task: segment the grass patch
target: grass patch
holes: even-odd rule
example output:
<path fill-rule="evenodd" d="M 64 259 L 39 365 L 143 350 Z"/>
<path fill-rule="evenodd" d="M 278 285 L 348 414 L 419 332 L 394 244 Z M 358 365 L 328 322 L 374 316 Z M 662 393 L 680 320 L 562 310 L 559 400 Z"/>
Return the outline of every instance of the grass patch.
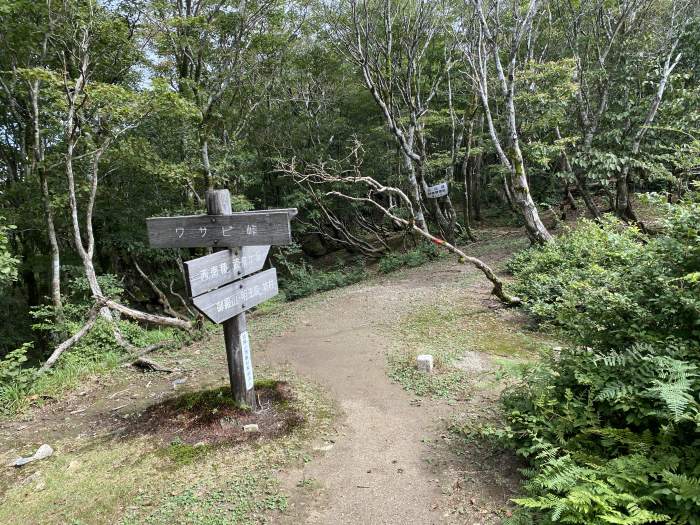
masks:
<path fill-rule="evenodd" d="M 109 350 L 99 355 L 86 355 L 80 352 L 68 353 L 62 356 L 62 361 L 53 369 L 47 373 L 38 376 L 36 369 L 28 368 L 17 369 L 13 377 L 3 377 L 0 381 L 0 415 L 6 418 L 14 416 L 27 410 L 31 406 L 39 406 L 48 399 L 56 399 L 65 392 L 73 389 L 94 375 L 109 373 L 118 367 L 122 358 L 121 353 Z"/>
<path fill-rule="evenodd" d="M 420 308 L 402 319 L 398 328 L 398 344 L 388 356 L 389 377 L 417 395 L 443 398 L 467 396 L 469 390 L 466 373 L 451 366 L 459 356 L 465 344 L 459 331 L 454 329 L 459 319 L 459 312 L 456 308 L 443 305 L 433 305 Z M 428 375 L 418 372 L 416 368 L 416 357 L 421 354 L 432 354 L 434 361 L 434 374 Z"/>
<path fill-rule="evenodd" d="M 64 393 L 75 388 L 93 376 L 106 374 L 118 368 L 125 358 L 122 348 L 115 344 L 112 329 L 107 323 L 100 319 L 92 330 L 73 347 L 64 353 L 54 367 L 41 374 L 37 365 L 28 366 L 29 361 L 27 356 L 33 345 L 29 343 L 5 356 L 0 362 L 0 415 L 10 417 L 23 412 L 33 405 L 41 405 L 45 400 L 58 398 Z M 122 334 L 136 347 L 145 347 L 163 341 L 183 342 L 192 338 L 189 334 L 184 334 L 171 328 L 146 330 L 134 323 L 120 320 L 119 325 Z M 81 325 L 71 326 L 71 334 Z"/>
<path fill-rule="evenodd" d="M 198 411 L 207 412 L 224 407 L 239 408 L 233 398 L 229 386 L 219 388 L 186 393 L 178 397 L 175 402 L 175 408 L 191 411 Z"/>
<path fill-rule="evenodd" d="M 483 353 L 499 357 L 504 361 L 526 359 L 535 354 L 546 340 L 540 335 L 523 332 L 517 324 L 488 311 L 474 311 L 474 307 L 451 303 L 443 303 L 418 308 L 400 321 L 395 334 L 396 343 L 388 358 L 389 376 L 409 391 L 417 395 L 438 398 L 463 398 L 469 395 L 470 391 L 478 386 L 473 373 L 458 366 L 460 359 L 469 351 Z M 429 376 L 416 370 L 416 357 L 421 354 L 432 354 L 434 361 L 434 372 Z"/>
<path fill-rule="evenodd" d="M 50 458 L 12 474 L 19 477 L 4 494 L 0 508 L 0 522 L 7 525 L 36 523 L 49 524 L 73 523 L 96 525 L 114 523 L 115 514 L 124 504 L 137 498 L 141 490 L 140 481 L 149 480 L 149 490 L 162 490 L 164 481 L 161 458 L 151 453 L 153 448 L 144 439 L 126 442 L 101 442 L 76 452 L 68 452 L 69 443 L 53 444 L 57 452 Z"/>
<path fill-rule="evenodd" d="M 286 294 L 281 290 L 280 293 L 272 298 L 260 304 L 254 309 L 253 314 L 255 316 L 259 316 L 280 313 L 286 306 L 287 299 Z"/>
<path fill-rule="evenodd" d="M 204 445 L 193 445 L 174 440 L 172 443 L 162 450 L 162 454 L 170 459 L 175 464 L 179 466 L 190 464 L 200 459 L 210 451 L 211 447 Z"/>
<path fill-rule="evenodd" d="M 235 445 L 197 446 L 175 441 L 164 447 L 148 436 L 121 438 L 117 440 L 76 440 L 72 438 L 51 443 L 55 450 L 53 457 L 20 469 L 5 469 L 0 475 L 0 490 L 4 490 L 0 506 L 0 523 L 11 525 L 41 523 L 46 525 L 71 524 L 202 524 L 259 523 L 273 521 L 269 514 L 282 512 L 288 503 L 274 475 L 282 466 L 300 463 L 308 455 L 308 439 L 334 435 L 330 425 L 336 411 L 318 388 L 283 372 L 262 374 L 261 387 L 287 380 L 294 393 L 290 408 L 303 415 L 303 423 L 292 428 L 290 432 L 273 439 Z M 215 389 L 199 395 L 184 395 L 181 402 L 192 407 L 211 407 L 222 402 Z M 7 462 L 18 453 L 9 450 L 1 459 Z"/>
<path fill-rule="evenodd" d="M 144 518 L 139 516 L 127 517 L 122 521 L 122 525 L 188 523 L 204 523 L 208 525 L 245 524 L 261 523 L 267 521 L 266 516 L 272 511 L 284 511 L 287 507 L 287 497 L 279 492 L 278 482 L 271 473 L 260 474 L 249 472 L 229 479 L 214 491 L 201 491 L 197 488 L 190 488 L 170 497 L 152 514 Z"/>

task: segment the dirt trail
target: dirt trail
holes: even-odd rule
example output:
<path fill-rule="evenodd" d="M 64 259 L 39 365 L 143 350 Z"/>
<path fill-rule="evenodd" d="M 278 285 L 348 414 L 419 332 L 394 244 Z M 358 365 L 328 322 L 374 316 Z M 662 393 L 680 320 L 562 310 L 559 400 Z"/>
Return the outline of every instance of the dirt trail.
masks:
<path fill-rule="evenodd" d="M 445 402 L 416 399 L 387 377 L 386 354 L 392 343 L 388 329 L 415 305 L 434 303 L 437 297 L 469 293 L 477 306 L 493 305 L 489 298 L 488 287 L 480 281 L 466 288 L 464 283 L 474 275 L 471 269 L 445 261 L 392 277 L 348 289 L 346 293 L 330 298 L 309 311 L 298 328 L 268 344 L 268 350 L 262 354 L 265 363 L 290 365 L 297 373 L 326 386 L 345 414 L 342 431 L 334 443 L 316 445 L 324 452 L 302 468 L 284 473 L 284 481 L 292 496 L 286 523 L 348 524 L 426 524 L 450 522 L 479 523 L 463 515 L 457 520 L 450 517 L 448 490 L 454 480 L 454 470 L 457 460 L 439 438 L 445 438 L 442 418 L 456 409 Z M 497 499 L 504 501 L 502 492 Z"/>

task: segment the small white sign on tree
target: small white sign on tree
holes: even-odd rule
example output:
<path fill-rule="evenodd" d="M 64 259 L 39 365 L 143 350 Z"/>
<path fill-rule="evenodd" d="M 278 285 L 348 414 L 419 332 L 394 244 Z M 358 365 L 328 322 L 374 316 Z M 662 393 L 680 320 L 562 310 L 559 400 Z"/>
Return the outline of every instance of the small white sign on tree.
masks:
<path fill-rule="evenodd" d="M 433 186 L 428 186 L 426 189 L 426 194 L 428 198 L 437 198 L 445 196 L 448 194 L 448 186 L 447 182 L 443 182 Z"/>

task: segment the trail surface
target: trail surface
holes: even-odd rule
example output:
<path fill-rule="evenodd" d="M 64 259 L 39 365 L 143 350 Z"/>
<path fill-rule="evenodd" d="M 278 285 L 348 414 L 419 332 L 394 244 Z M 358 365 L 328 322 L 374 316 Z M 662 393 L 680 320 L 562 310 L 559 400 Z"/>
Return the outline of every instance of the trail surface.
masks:
<path fill-rule="evenodd" d="M 415 397 L 388 378 L 386 356 L 395 342 L 391 335 L 398 321 L 412 309 L 441 300 L 468 296 L 475 310 L 500 307 L 489 297 L 489 286 L 470 268 L 446 260 L 352 287 L 330 297 L 309 310 L 295 329 L 270 342 L 262 358 L 270 365 L 288 365 L 303 377 L 316 381 L 328 389 L 345 416 L 336 443 L 320 442 L 315 447 L 321 453 L 302 468 L 283 473 L 287 491 L 292 493 L 290 509 L 286 516 L 287 523 L 362 524 L 496 523 L 492 509 L 504 506 L 512 488 L 512 475 L 504 488 L 502 480 L 494 481 L 491 476 L 478 476 L 473 493 L 466 495 L 467 507 L 454 516 L 454 491 L 460 488 L 469 459 L 457 458 L 446 442 L 445 419 L 458 410 L 454 403 Z M 471 352 L 473 363 L 480 373 L 491 365 L 489 356 Z"/>

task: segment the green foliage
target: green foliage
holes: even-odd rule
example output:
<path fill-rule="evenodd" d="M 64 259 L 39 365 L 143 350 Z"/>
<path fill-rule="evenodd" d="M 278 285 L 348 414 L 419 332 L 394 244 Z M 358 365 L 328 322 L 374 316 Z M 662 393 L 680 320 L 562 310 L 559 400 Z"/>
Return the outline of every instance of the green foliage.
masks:
<path fill-rule="evenodd" d="M 332 270 L 313 269 L 307 263 L 286 263 L 288 274 L 280 279 L 280 287 L 284 291 L 286 299 L 290 301 L 296 300 L 316 293 L 350 285 L 365 279 L 367 275 L 363 266 L 356 266 Z"/>
<path fill-rule="evenodd" d="M 569 232 L 550 246 L 528 250 L 515 257 L 510 266 L 518 279 L 516 289 L 539 319 L 551 322 L 580 345 L 544 355 L 541 362 L 527 370 L 522 380 L 503 394 L 506 426 L 489 432 L 530 461 L 525 488 L 528 496 L 515 500 L 522 508 L 512 523 L 640 524 L 645 523 L 700 524 L 700 352 L 699 335 L 700 291 L 693 277 L 700 267 L 700 205 L 691 201 L 669 207 L 663 232 L 652 238 L 608 220 L 600 227 L 588 222 Z"/>
<path fill-rule="evenodd" d="M 32 344 L 28 343 L 21 347 L 10 352 L 0 361 L 0 414 L 5 415 L 12 414 L 22 406 L 23 402 L 31 388 L 36 375 L 36 369 L 22 367 L 27 360 L 27 351 L 31 348 Z"/>
<path fill-rule="evenodd" d="M 16 228 L 12 225 L 8 226 L 0 223 L 0 285 L 5 285 L 17 279 L 17 269 L 19 261 L 16 257 L 13 256 L 10 250 L 8 236 L 9 232 Z M 3 220 L 0 216 L 0 221 L 4 221 Z"/>
<path fill-rule="evenodd" d="M 634 228 L 623 226 L 610 217 L 600 227 L 588 220 L 563 235 L 554 244 L 521 252 L 508 265 L 518 278 L 513 290 L 526 301 L 528 309 L 540 319 L 565 328 L 567 333 L 583 344 L 604 348 L 618 348 L 640 341 L 653 343 L 671 336 L 693 340 L 700 336 L 700 326 L 697 321 L 700 314 L 699 288 L 693 277 L 700 266 L 700 235 L 696 227 L 700 222 L 700 204 L 692 202 L 670 208 L 665 223 L 665 234 L 655 237 L 646 237 Z"/>
<path fill-rule="evenodd" d="M 381 273 L 390 273 L 403 268 L 408 268 L 420 266 L 430 261 L 438 258 L 442 254 L 435 245 L 427 243 L 422 243 L 417 247 L 405 252 L 393 252 L 384 256 L 380 259 L 378 268 Z"/>

